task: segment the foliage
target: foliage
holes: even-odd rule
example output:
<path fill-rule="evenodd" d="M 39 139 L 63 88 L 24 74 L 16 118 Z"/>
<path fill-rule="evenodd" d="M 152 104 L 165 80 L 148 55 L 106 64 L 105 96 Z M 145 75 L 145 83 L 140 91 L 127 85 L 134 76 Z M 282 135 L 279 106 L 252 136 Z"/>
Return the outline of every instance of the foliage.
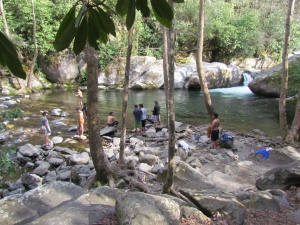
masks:
<path fill-rule="evenodd" d="M 15 153 L 16 153 L 16 149 L 15 146 L 0 146 L 0 176 L 4 173 L 9 175 L 10 176 L 14 175 L 15 171 L 15 169 L 14 165 L 11 161 L 11 160 L 10 156 Z"/>
<path fill-rule="evenodd" d="M 109 8 L 105 3 L 105 1 L 102 2 L 96 0 L 89 2 L 75 3 L 65 16 L 55 37 L 54 46 L 58 52 L 67 48 L 72 42 L 74 40 L 73 50 L 76 55 L 83 51 L 87 43 L 96 50 L 99 50 L 99 43 L 104 43 L 105 45 L 108 41 L 108 35 L 116 36 L 115 26 L 113 21 L 110 16 Z M 124 16 L 126 15 L 126 24 L 127 30 L 131 29 L 135 20 L 136 14 L 136 9 L 140 11 L 144 17 L 150 15 L 150 10 L 148 5 L 148 1 L 141 0 L 136 3 L 135 0 L 118 0 L 116 4 L 116 11 L 119 15 Z M 150 0 L 153 12 L 157 20 L 164 26 L 168 27 L 172 26 L 173 12 L 166 0 L 157 1 L 155 0 Z M 77 7 L 80 8 L 77 14 Z"/>
<path fill-rule="evenodd" d="M 53 43 L 54 37 L 57 30 L 59 26 L 61 20 L 66 11 L 72 4 L 76 2 L 75 0 L 62 1 L 40 0 L 35 2 L 35 11 L 37 26 L 36 35 L 37 39 L 38 49 L 41 54 L 45 55 L 50 52 L 54 52 Z M 12 34 L 13 40 L 16 45 L 21 49 L 23 55 L 32 58 L 34 50 L 32 46 L 33 42 L 33 24 L 31 4 L 27 1 L 21 0 L 11 0 L 7 1 L 4 1 L 4 7 L 6 14 L 9 29 Z"/>
<path fill-rule="evenodd" d="M 289 79 L 288 77 L 289 82 L 288 89 L 288 93 L 286 93 L 290 96 L 293 96 L 297 94 L 300 87 L 300 59 L 288 63 L 290 64 L 289 65 L 288 68 Z M 271 86 L 279 89 L 280 91 L 281 85 L 281 81 L 282 71 L 280 70 L 277 75 L 271 76 L 269 76 L 264 79 L 265 83 L 270 85 Z"/>
<path fill-rule="evenodd" d="M 22 116 L 24 112 L 22 109 L 18 108 L 15 108 L 11 111 L 7 111 L 2 113 L 3 117 L 3 118 L 8 119 L 13 118 L 17 118 L 22 117 Z"/>

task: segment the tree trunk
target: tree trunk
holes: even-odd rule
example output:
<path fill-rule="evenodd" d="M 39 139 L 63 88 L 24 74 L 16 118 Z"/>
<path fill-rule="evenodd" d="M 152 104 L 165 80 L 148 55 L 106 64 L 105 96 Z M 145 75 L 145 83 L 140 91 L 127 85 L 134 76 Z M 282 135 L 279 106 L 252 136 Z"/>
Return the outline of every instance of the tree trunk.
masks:
<path fill-rule="evenodd" d="M 7 37 L 11 36 L 9 34 L 9 32 L 6 19 L 3 6 L 3 2 L 4 1 L 0 0 L 0 11 L 2 19 L 4 32 L 7 36 Z"/>
<path fill-rule="evenodd" d="M 203 50 L 204 30 L 204 0 L 200 0 L 199 12 L 198 31 L 198 36 L 197 49 L 196 60 L 198 75 L 202 93 L 203 93 L 204 101 L 204 102 L 211 121 L 212 116 L 214 112 L 214 109 L 212 105 L 211 99 L 208 88 L 207 83 L 205 79 L 205 74 L 203 68 L 203 64 L 202 60 L 203 54 Z"/>
<path fill-rule="evenodd" d="M 107 158 L 104 152 L 102 144 L 102 140 L 100 134 L 100 125 L 98 99 L 98 82 L 97 78 L 98 72 L 98 55 L 97 51 L 93 48 L 87 45 L 86 55 L 87 59 L 87 97 L 88 117 L 87 115 L 88 120 L 89 142 L 92 159 L 95 167 L 96 173 L 96 180 L 100 181 L 104 183 L 109 183 L 112 187 L 114 183 L 112 174 L 110 170 L 110 163 Z"/>
<path fill-rule="evenodd" d="M 33 38 L 34 50 L 34 54 L 33 59 L 30 66 L 30 71 L 27 78 L 27 87 L 30 88 L 31 88 L 31 77 L 33 76 L 35 64 L 38 56 L 38 50 L 36 40 L 36 24 L 35 11 L 34 0 L 31 0 L 32 8 L 33 27 Z"/>
<path fill-rule="evenodd" d="M 175 53 L 175 49 L 174 45 L 175 41 L 173 24 L 172 26 L 169 30 L 168 35 L 167 50 L 168 48 L 168 57 L 167 61 L 168 67 L 168 90 L 167 88 L 168 96 L 167 100 L 168 112 L 168 130 L 169 138 L 168 161 L 168 171 L 167 175 L 166 182 L 163 187 L 163 192 L 166 193 L 170 194 L 174 189 L 173 185 L 174 183 L 174 176 L 175 162 L 174 158 L 175 154 L 175 124 L 174 101 L 174 75 Z M 173 2 L 172 0 L 169 0 L 169 3 L 172 9 L 174 9 Z"/>
<path fill-rule="evenodd" d="M 126 118 L 128 99 L 128 93 L 130 66 L 132 50 L 133 37 L 132 39 L 133 33 L 133 27 L 129 30 L 128 35 L 128 45 L 126 59 L 125 75 L 124 80 L 123 100 L 122 109 L 122 129 L 121 133 L 120 152 L 119 164 L 124 164 L 125 162 L 125 157 L 124 152 L 125 148 L 126 136 Z"/>
<path fill-rule="evenodd" d="M 287 14 L 285 30 L 285 40 L 283 49 L 282 60 L 282 66 L 283 64 L 282 73 L 282 78 L 280 96 L 279 105 L 280 125 L 281 131 L 284 138 L 286 138 L 288 133 L 288 127 L 286 113 L 286 101 L 288 85 L 288 51 L 290 42 L 291 24 L 291 19 L 293 14 L 295 2 L 295 0 L 289 0 L 288 10 Z"/>
<path fill-rule="evenodd" d="M 163 62 L 164 80 L 164 90 L 165 96 L 166 112 L 169 112 L 168 111 L 168 97 L 169 89 L 168 85 L 169 81 L 168 79 L 169 75 L 169 55 L 168 57 L 169 51 L 169 31 L 166 27 L 162 26 L 162 33 L 163 39 L 162 37 L 163 43 Z M 168 113 L 167 113 L 167 117 L 166 119 L 167 123 L 167 127 L 169 127 L 168 121 L 169 123 Z"/>
<path fill-rule="evenodd" d="M 291 142 L 295 141 L 299 141 L 300 139 L 300 106 L 300 89 L 299 87 L 298 94 L 298 98 L 295 113 L 293 121 L 291 127 L 287 136 L 286 141 Z"/>

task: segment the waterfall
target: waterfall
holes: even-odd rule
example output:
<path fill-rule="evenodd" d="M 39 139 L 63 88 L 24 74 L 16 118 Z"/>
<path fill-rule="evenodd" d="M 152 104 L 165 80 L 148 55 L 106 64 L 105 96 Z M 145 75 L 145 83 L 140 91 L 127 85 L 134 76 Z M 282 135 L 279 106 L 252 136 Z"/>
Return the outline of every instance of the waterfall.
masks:
<path fill-rule="evenodd" d="M 251 75 L 247 73 L 242 73 L 243 79 L 243 84 L 244 86 L 248 86 L 248 85 L 253 79 Z"/>

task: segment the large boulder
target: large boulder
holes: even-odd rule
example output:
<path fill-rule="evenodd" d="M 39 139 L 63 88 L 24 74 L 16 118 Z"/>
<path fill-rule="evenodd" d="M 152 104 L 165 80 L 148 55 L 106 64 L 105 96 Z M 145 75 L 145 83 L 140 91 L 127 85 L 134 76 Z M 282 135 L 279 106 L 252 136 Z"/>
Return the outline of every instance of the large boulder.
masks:
<path fill-rule="evenodd" d="M 277 189 L 285 190 L 294 185 L 296 186 L 300 185 L 300 162 L 298 161 L 286 165 L 280 166 L 270 170 L 256 180 L 256 186 L 258 190 Z"/>
<path fill-rule="evenodd" d="M 158 89 L 163 87 L 164 83 L 163 60 L 157 60 L 153 57 L 143 56 L 136 56 L 131 58 L 131 68 L 129 76 L 129 88 L 134 89 Z M 215 88 L 232 86 L 236 86 L 242 84 L 242 77 L 238 66 L 232 65 L 227 66 L 226 64 L 217 62 L 211 63 L 203 63 L 204 67 L 205 77 L 209 88 Z M 195 62 L 190 62 L 192 63 L 179 65 L 175 67 L 174 76 L 174 88 L 176 89 L 183 88 L 201 90 L 200 86 L 196 64 Z M 98 84 L 110 87 L 111 88 L 123 87 L 124 83 L 125 65 L 125 58 L 118 58 L 107 66 L 104 72 L 101 72 L 98 78 Z"/>
<path fill-rule="evenodd" d="M 263 71 L 248 84 L 249 89 L 255 94 L 257 95 L 269 97 L 280 97 L 281 82 L 282 68 L 282 64 L 278 64 L 280 65 L 275 66 L 268 70 Z M 299 71 L 300 59 L 300 54 L 293 56 L 289 58 L 289 79 L 288 96 L 294 96 L 298 91 L 300 83 L 299 78 L 300 69 Z"/>
<path fill-rule="evenodd" d="M 125 57 L 121 57 L 108 64 L 104 70 L 105 71 L 100 73 L 98 77 L 98 84 L 100 85 L 104 85 L 113 88 L 119 87 L 123 87 L 125 73 L 126 59 Z M 131 70 L 129 75 L 130 81 L 134 80 L 140 76 L 140 74 L 144 72 L 149 66 L 150 65 L 156 61 L 155 57 L 143 56 L 134 56 L 131 58 L 131 62 L 130 66 Z"/>
<path fill-rule="evenodd" d="M 181 189 L 181 193 L 197 205 L 200 206 L 201 210 L 205 215 L 210 217 L 216 213 L 220 213 L 230 215 L 234 218 L 235 222 L 234 224 L 240 225 L 244 224 L 244 221 L 246 217 L 246 210 L 245 206 L 236 199 L 233 194 L 227 193 L 219 192 L 203 191 L 187 189 Z"/>
<path fill-rule="evenodd" d="M 116 209 L 117 220 L 119 225 L 137 225 L 146 224 L 167 225 L 171 224 L 174 225 L 179 224 L 180 214 L 180 208 L 178 203 L 168 198 L 146 194 L 144 193 L 133 192 L 122 195 L 117 198 Z"/>
<path fill-rule="evenodd" d="M 58 53 L 51 58 L 54 60 L 46 60 L 44 57 L 40 56 L 38 62 L 46 76 L 46 77 L 50 82 L 55 83 L 64 84 L 69 83 L 73 83 L 75 80 L 79 73 L 79 69 L 75 54 L 73 52 L 69 51 L 65 51 L 62 53 Z"/>

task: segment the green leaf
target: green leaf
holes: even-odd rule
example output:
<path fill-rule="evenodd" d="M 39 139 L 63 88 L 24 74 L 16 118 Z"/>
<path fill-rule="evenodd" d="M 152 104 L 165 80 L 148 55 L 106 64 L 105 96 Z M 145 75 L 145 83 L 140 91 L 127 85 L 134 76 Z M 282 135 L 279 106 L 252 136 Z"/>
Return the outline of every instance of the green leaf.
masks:
<path fill-rule="evenodd" d="M 88 22 L 88 41 L 91 47 L 92 46 L 94 49 L 99 50 L 99 47 L 97 41 L 99 38 L 99 33 L 95 24 L 93 20 L 92 21 L 92 17 L 89 17 Z"/>
<path fill-rule="evenodd" d="M 171 0 L 175 3 L 184 3 L 184 0 Z"/>
<path fill-rule="evenodd" d="M 25 71 L 24 71 L 21 63 L 17 56 L 17 52 L 14 46 L 8 38 L 1 32 L 0 33 L 0 61 L 1 65 L 6 66 L 7 66 L 12 73 L 14 75 L 22 79 L 26 79 L 26 75 Z"/>
<path fill-rule="evenodd" d="M 76 28 L 80 26 L 79 25 L 81 21 L 83 13 L 84 12 L 86 7 L 85 6 L 83 3 L 82 7 L 81 7 L 79 12 L 76 18 L 75 25 Z"/>
<path fill-rule="evenodd" d="M 137 0 L 136 3 L 136 9 L 141 11 L 143 17 L 149 17 L 150 15 L 150 10 L 148 6 L 148 1 L 146 0 Z"/>
<path fill-rule="evenodd" d="M 100 42 L 105 43 L 108 41 L 108 32 L 105 27 L 100 18 L 99 12 L 92 8 L 88 10 L 89 11 L 91 18 L 90 18 L 94 23 L 98 32 L 99 36 L 98 37 L 100 41 Z"/>
<path fill-rule="evenodd" d="M 155 11 L 153 11 L 156 18 L 160 24 L 168 28 L 170 28 L 172 25 L 172 20 L 168 20 L 159 16 Z"/>
<path fill-rule="evenodd" d="M 79 25 L 78 31 L 75 37 L 73 48 L 74 53 L 77 55 L 81 53 L 84 49 L 86 45 L 88 33 L 88 28 L 87 19 L 88 18 L 84 17 L 81 22 L 80 27 Z"/>
<path fill-rule="evenodd" d="M 5 53 L 7 53 L 16 57 L 18 56 L 17 52 L 14 46 L 8 38 L 0 31 L 0 40 L 2 45 L 1 46 L 2 48 L 0 49 L 7 52 Z"/>
<path fill-rule="evenodd" d="M 101 21 L 100 21 L 103 25 L 108 33 L 112 34 L 115 38 L 116 36 L 116 35 L 114 23 L 110 17 L 109 17 L 107 13 L 102 10 L 101 8 L 97 8 L 98 10 L 98 14 L 100 17 Z"/>
<path fill-rule="evenodd" d="M 96 0 L 92 0 L 93 3 L 97 5 L 98 4 L 104 3 L 102 2 L 104 1 Z"/>
<path fill-rule="evenodd" d="M 127 15 L 126 20 L 126 24 L 127 30 L 130 30 L 134 22 L 135 18 L 136 9 L 135 4 L 135 0 L 126 0 L 129 2 Z"/>
<path fill-rule="evenodd" d="M 54 45 L 56 51 L 61 51 L 67 48 L 70 44 L 76 35 L 77 29 L 75 26 L 75 21 L 76 23 L 75 17 L 76 5 L 74 5 L 66 15 L 63 20 L 57 33 L 55 38 Z"/>
<path fill-rule="evenodd" d="M 26 74 L 24 70 L 23 69 L 22 65 L 20 61 L 17 57 L 13 56 L 10 57 L 6 59 L 7 66 L 12 73 L 13 74 L 18 77 L 25 80 L 26 78 Z"/>
<path fill-rule="evenodd" d="M 172 8 L 170 6 L 166 0 L 150 0 L 153 10 L 159 17 L 164 19 L 168 21 L 168 20 L 172 20 L 174 16 Z"/>
<path fill-rule="evenodd" d="M 116 11 L 119 15 L 123 16 L 127 14 L 127 13 L 129 2 L 128 0 L 118 0 L 116 6 Z"/>

